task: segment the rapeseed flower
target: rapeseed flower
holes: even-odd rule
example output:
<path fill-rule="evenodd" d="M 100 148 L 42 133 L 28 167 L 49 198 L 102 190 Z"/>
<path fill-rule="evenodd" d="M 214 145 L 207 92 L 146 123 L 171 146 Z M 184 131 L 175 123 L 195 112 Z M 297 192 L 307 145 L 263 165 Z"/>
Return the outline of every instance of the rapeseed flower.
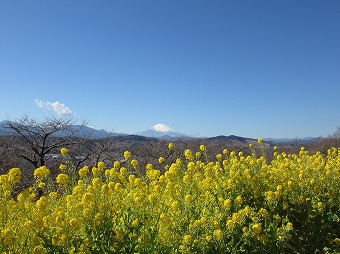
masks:
<path fill-rule="evenodd" d="M 237 196 L 234 201 L 234 204 L 238 205 L 242 205 L 243 201 L 243 198 L 241 196 Z"/>
<path fill-rule="evenodd" d="M 34 173 L 34 177 L 38 179 L 38 180 L 42 180 L 50 175 L 50 171 L 46 166 L 42 166 L 40 167 L 36 169 L 35 169 Z"/>
<path fill-rule="evenodd" d="M 131 166 L 132 165 L 134 169 L 137 169 L 139 165 L 138 161 L 136 160 L 132 160 L 131 162 Z"/>
<path fill-rule="evenodd" d="M 202 144 L 203 145 L 199 145 L 201 146 L 199 147 L 202 152 L 206 152 L 207 150 L 206 146 Z"/>
<path fill-rule="evenodd" d="M 90 209 L 89 208 L 85 208 L 83 211 L 83 216 L 86 218 L 90 218 L 90 217 L 92 213 Z"/>
<path fill-rule="evenodd" d="M 289 222 L 288 221 L 286 226 L 288 230 L 293 230 L 293 223 Z"/>
<path fill-rule="evenodd" d="M 48 201 L 48 199 L 44 196 L 42 196 L 36 203 L 37 208 L 41 209 L 39 210 L 44 210 L 46 208 Z"/>
<path fill-rule="evenodd" d="M 165 161 L 164 157 L 159 157 L 159 160 L 158 160 L 160 164 L 164 164 L 165 162 Z"/>
<path fill-rule="evenodd" d="M 120 163 L 119 161 L 115 161 L 113 166 L 114 166 L 115 169 L 119 169 L 121 164 Z"/>
<path fill-rule="evenodd" d="M 79 176 L 82 178 L 86 177 L 89 172 L 89 167 L 87 166 L 82 167 L 79 171 Z"/>
<path fill-rule="evenodd" d="M 130 160 L 131 158 L 131 152 L 129 151 L 125 151 L 124 153 L 124 157 L 126 160 Z"/>
<path fill-rule="evenodd" d="M 213 231 L 213 235 L 214 237 L 217 241 L 221 241 L 223 238 L 223 233 L 221 229 L 216 229 Z"/>
<path fill-rule="evenodd" d="M 21 170 L 18 168 L 12 168 L 8 173 L 8 180 L 6 180 L 10 183 L 9 184 L 13 185 L 20 182 L 21 178 Z"/>
<path fill-rule="evenodd" d="M 66 174 L 59 174 L 56 179 L 56 182 L 61 185 L 66 185 L 68 183 L 69 179 L 68 175 Z"/>
<path fill-rule="evenodd" d="M 206 235 L 205 237 L 205 241 L 209 243 L 212 241 L 213 237 L 210 235 Z"/>
<path fill-rule="evenodd" d="M 101 188 L 101 192 L 104 194 L 108 194 L 110 189 L 108 185 L 109 184 L 103 184 Z"/>
<path fill-rule="evenodd" d="M 120 175 L 125 177 L 127 174 L 127 169 L 125 167 L 121 167 L 120 170 Z"/>
<path fill-rule="evenodd" d="M 209 155 L 200 147 L 199 151 L 188 150 L 178 153 L 181 158 L 174 158 L 169 150 L 166 158 L 173 162 L 169 165 L 162 164 L 157 171 L 150 162 L 146 164 L 145 176 L 133 173 L 134 161 L 129 152 L 126 168 L 121 166 L 119 161 L 114 162 L 113 168 L 104 170 L 106 165 L 98 163 L 90 175 L 87 165 L 78 171 L 81 180 L 73 187 L 73 175 L 66 169 L 57 176 L 57 183 L 71 188 L 66 192 L 60 187 L 54 193 L 49 181 L 42 181 L 51 174 L 45 166 L 35 170 L 34 176 L 37 180 L 32 186 L 17 194 L 17 198 L 12 198 L 13 185 L 20 180 L 20 169 L 13 169 L 0 177 L 1 220 L 3 224 L 0 230 L 0 245 L 9 253 L 23 253 L 23 246 L 32 254 L 34 250 L 49 253 L 59 248 L 79 253 L 91 253 L 97 246 L 103 253 L 117 252 L 119 247 L 129 245 L 136 252 L 151 253 L 166 250 L 170 253 L 180 252 L 219 253 L 242 249 L 258 252 L 285 252 L 285 246 L 292 246 L 297 252 L 301 250 L 300 246 L 313 246 L 314 242 L 319 242 L 324 246 L 333 250 L 340 244 L 334 224 L 337 220 L 336 212 L 340 204 L 337 198 L 340 194 L 339 186 L 340 176 L 340 149 L 329 149 L 327 154 L 317 153 L 311 156 L 304 147 L 298 154 L 279 153 L 274 147 L 275 155 L 271 162 L 264 155 L 258 158 L 252 147 L 250 155 L 224 149 L 221 154 Z M 311 226 L 315 218 L 321 221 L 321 231 L 317 232 Z M 35 191 L 39 187 L 44 190 L 42 196 Z M 67 168 L 71 162 L 67 160 Z M 27 214 L 23 217 L 17 214 Z"/>
<path fill-rule="evenodd" d="M 190 149 L 186 149 L 188 150 L 185 150 L 184 154 L 187 160 L 192 161 L 194 160 L 194 157 L 192 151 Z"/>
<path fill-rule="evenodd" d="M 190 245 L 192 243 L 192 239 L 193 240 L 191 235 L 184 235 L 183 240 L 183 244 L 188 245 Z"/>
<path fill-rule="evenodd" d="M 88 192 L 84 194 L 83 194 L 82 198 L 82 202 L 87 203 L 93 203 L 94 201 L 94 195 L 92 193 L 88 193 Z"/>
<path fill-rule="evenodd" d="M 259 235 L 262 231 L 262 225 L 261 223 L 257 223 L 253 225 L 252 224 L 252 229 L 255 235 Z"/>
<path fill-rule="evenodd" d="M 225 199 L 223 204 L 227 209 L 231 209 L 230 208 L 232 204 L 232 201 L 230 199 L 226 199 L 226 201 Z"/>
<path fill-rule="evenodd" d="M 131 226 L 133 227 L 137 227 L 139 225 L 139 221 L 140 220 L 136 219 L 132 221 Z"/>
<path fill-rule="evenodd" d="M 233 230 L 235 226 L 235 224 L 233 220 L 231 219 L 229 219 L 226 223 L 227 228 L 231 230 Z"/>
<path fill-rule="evenodd" d="M 174 144 L 173 143 L 169 143 L 168 145 L 168 149 L 171 150 L 175 149 L 174 148 Z"/>
<path fill-rule="evenodd" d="M 247 236 L 249 233 L 249 228 L 247 227 L 243 227 L 242 230 L 243 234 Z"/>
<path fill-rule="evenodd" d="M 101 213 L 97 213 L 94 218 L 94 220 L 96 224 L 97 225 L 98 225 L 102 222 L 103 218 L 103 214 Z"/>
<path fill-rule="evenodd" d="M 76 230 L 80 228 L 80 223 L 78 219 L 76 218 L 74 218 L 70 220 L 69 223 L 72 229 Z"/>
<path fill-rule="evenodd" d="M 67 170 L 67 166 L 63 164 L 60 164 L 59 169 L 63 172 L 65 172 Z"/>
<path fill-rule="evenodd" d="M 322 202 L 318 202 L 317 205 L 317 209 L 319 213 L 323 213 L 324 209 L 324 203 Z"/>
<path fill-rule="evenodd" d="M 46 253 L 46 249 L 41 245 L 37 245 L 39 246 L 34 247 L 33 252 L 33 254 L 42 254 Z"/>
<path fill-rule="evenodd" d="M 102 183 L 100 178 L 97 177 L 92 179 L 92 183 L 93 187 L 97 189 L 101 188 L 101 183 Z"/>
<path fill-rule="evenodd" d="M 61 149 L 61 153 L 63 156 L 67 156 L 69 152 L 68 149 L 64 148 Z"/>
<path fill-rule="evenodd" d="M 185 196 L 185 200 L 187 203 L 191 203 L 193 201 L 193 197 L 189 194 L 186 194 Z"/>
<path fill-rule="evenodd" d="M 97 165 L 98 169 L 102 170 L 100 169 L 104 169 L 105 165 L 105 163 L 101 161 L 100 162 L 99 161 Z"/>
<path fill-rule="evenodd" d="M 218 161 L 222 161 L 223 159 L 223 155 L 222 154 L 218 154 L 217 153 L 216 158 Z"/>

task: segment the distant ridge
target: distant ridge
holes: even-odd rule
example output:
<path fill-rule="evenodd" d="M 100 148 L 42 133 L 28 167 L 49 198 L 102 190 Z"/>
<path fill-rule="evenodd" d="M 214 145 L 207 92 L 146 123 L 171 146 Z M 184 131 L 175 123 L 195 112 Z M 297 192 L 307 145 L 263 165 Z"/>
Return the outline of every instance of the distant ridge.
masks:
<path fill-rule="evenodd" d="M 304 138 L 275 138 L 264 138 L 265 141 L 276 143 L 289 143 L 306 144 L 313 143 L 319 140 L 321 138 L 311 137 L 306 137 Z"/>
<path fill-rule="evenodd" d="M 93 139 L 97 139 L 104 138 L 112 136 L 122 136 L 126 134 L 109 132 L 103 129 L 99 130 L 87 126 L 81 125 L 70 125 L 69 127 L 68 125 L 68 130 L 62 130 L 57 132 L 52 136 L 59 137 L 64 137 L 77 130 L 76 134 L 73 136 L 82 138 L 85 137 L 89 137 Z M 13 130 L 9 129 L 5 127 L 10 121 L 5 120 L 7 121 L 1 121 L 0 124 L 0 135 L 9 135 L 14 133 Z"/>
<path fill-rule="evenodd" d="M 250 141 L 253 140 L 251 141 L 256 141 L 256 139 L 247 138 L 233 135 L 226 136 L 222 135 L 218 135 L 220 136 L 212 137 L 208 138 L 208 140 L 224 140 L 222 139 L 230 140 L 234 140 L 242 142 Z"/>
<path fill-rule="evenodd" d="M 70 131 L 80 129 L 74 137 L 89 137 L 93 139 L 98 139 L 110 137 L 127 136 L 125 137 L 130 138 L 142 140 L 141 136 L 142 137 L 154 138 L 158 139 L 169 140 L 176 140 L 180 139 L 195 138 L 188 135 L 175 131 L 167 125 L 163 124 L 157 124 L 144 131 L 132 134 L 129 134 L 110 132 L 103 129 L 98 130 L 87 126 L 77 125 L 69 125 Z M 238 142 L 245 142 L 252 143 L 257 142 L 257 139 L 237 136 L 235 135 L 231 135 L 227 136 L 223 135 L 219 135 L 214 137 L 195 137 L 201 139 L 207 139 L 211 141 L 223 141 L 227 143 Z M 275 143 L 288 143 L 305 144 L 309 144 L 317 141 L 321 138 L 311 137 L 306 137 L 304 138 L 264 138 L 263 140 L 268 142 Z M 3 127 L 12 121 L 5 120 L 0 122 L 0 135 L 9 135 L 14 133 L 10 129 Z M 66 136 L 70 133 L 67 131 L 60 131 L 55 134 L 55 136 L 60 137 Z"/>
<path fill-rule="evenodd" d="M 227 145 L 247 144 L 253 143 L 251 144 L 253 144 L 257 143 L 257 139 L 242 137 L 234 135 L 224 136 L 225 135 L 214 136 L 216 137 L 205 138 L 210 142 L 212 142 Z"/>

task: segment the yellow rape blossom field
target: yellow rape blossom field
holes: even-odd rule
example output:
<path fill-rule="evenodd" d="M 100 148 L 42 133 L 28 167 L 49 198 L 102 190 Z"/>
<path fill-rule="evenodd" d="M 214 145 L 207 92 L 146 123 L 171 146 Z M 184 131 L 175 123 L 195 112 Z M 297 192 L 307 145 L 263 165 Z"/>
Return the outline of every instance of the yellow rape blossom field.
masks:
<path fill-rule="evenodd" d="M 340 148 L 332 148 L 325 154 L 318 152 L 312 155 L 302 147 L 298 154 L 286 154 L 275 147 L 273 160 L 268 161 L 264 153 L 259 154 L 250 146 L 253 152 L 249 155 L 224 149 L 212 161 L 208 159 L 209 148 L 202 145 L 195 151 L 187 150 L 178 152 L 178 159 L 167 162 L 166 156 L 160 157 L 157 165 L 147 164 L 145 168 L 140 168 L 139 163 L 128 150 L 124 154 L 125 162 L 117 161 L 110 166 L 100 162 L 93 168 L 86 166 L 77 171 L 66 148 L 60 150 L 66 161 L 60 167 L 60 173 L 55 179 L 51 178 L 50 170 L 44 166 L 34 170 L 35 184 L 14 195 L 13 188 L 20 182 L 21 170 L 13 167 L 7 174 L 0 176 L 0 253 L 340 253 Z M 170 143 L 169 153 L 177 147 Z"/>

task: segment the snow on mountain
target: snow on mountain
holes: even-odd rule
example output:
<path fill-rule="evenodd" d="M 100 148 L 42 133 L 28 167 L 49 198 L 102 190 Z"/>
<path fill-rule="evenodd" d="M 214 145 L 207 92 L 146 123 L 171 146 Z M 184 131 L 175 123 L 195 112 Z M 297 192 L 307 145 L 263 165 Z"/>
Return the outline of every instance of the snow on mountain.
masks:
<path fill-rule="evenodd" d="M 166 132 L 166 133 L 170 132 L 174 132 L 174 130 L 173 130 L 168 126 L 164 124 L 157 124 L 155 125 L 149 129 L 159 132 Z"/>
<path fill-rule="evenodd" d="M 135 135 L 150 137 L 156 138 L 167 139 L 172 139 L 182 137 L 186 137 L 188 136 L 182 133 L 176 132 L 168 126 L 164 124 L 157 124 L 144 131 L 136 133 Z"/>

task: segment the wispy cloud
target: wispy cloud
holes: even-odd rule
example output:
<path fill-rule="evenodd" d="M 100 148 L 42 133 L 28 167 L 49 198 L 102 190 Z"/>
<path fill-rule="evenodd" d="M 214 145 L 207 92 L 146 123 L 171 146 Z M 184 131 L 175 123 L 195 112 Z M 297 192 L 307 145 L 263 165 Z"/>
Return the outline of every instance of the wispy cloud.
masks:
<path fill-rule="evenodd" d="M 58 115 L 63 116 L 67 115 L 71 115 L 73 114 L 70 108 L 68 107 L 64 104 L 57 101 L 54 102 L 44 101 L 36 99 L 35 98 L 34 103 L 40 108 L 46 109 L 48 110 L 52 110 L 58 114 Z"/>

